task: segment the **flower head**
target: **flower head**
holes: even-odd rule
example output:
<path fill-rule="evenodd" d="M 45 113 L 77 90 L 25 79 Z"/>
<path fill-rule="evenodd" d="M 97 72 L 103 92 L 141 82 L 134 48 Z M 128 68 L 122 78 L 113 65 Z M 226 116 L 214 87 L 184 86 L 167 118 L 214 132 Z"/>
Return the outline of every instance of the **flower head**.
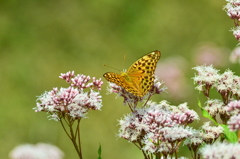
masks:
<path fill-rule="evenodd" d="M 187 145 L 189 149 L 194 151 L 195 153 L 204 142 L 203 143 L 203 139 L 201 135 L 201 131 L 192 129 L 192 133 L 191 136 L 190 136 L 184 141 L 184 145 Z"/>
<path fill-rule="evenodd" d="M 198 84 L 196 88 L 198 90 L 203 92 L 205 96 L 209 98 L 209 94 L 210 88 L 216 88 L 219 93 L 221 94 L 223 101 L 223 102 L 226 106 L 233 96 L 233 95 L 239 98 L 240 94 L 240 77 L 233 74 L 235 73 L 230 70 L 226 70 L 223 74 L 219 74 L 218 72 L 219 70 L 214 69 L 211 64 L 211 66 L 199 66 L 192 68 L 194 69 L 198 72 L 198 76 L 197 74 L 193 79 L 195 81 L 193 82 Z"/>
<path fill-rule="evenodd" d="M 191 131 L 186 125 L 198 119 L 197 114 L 193 111 L 189 110 L 186 103 L 182 104 L 177 107 L 175 106 L 171 106 L 167 101 L 163 101 L 158 104 L 154 102 L 149 101 L 145 107 L 141 109 L 136 109 L 136 111 L 131 114 L 126 115 L 123 119 L 119 120 L 120 127 L 118 136 L 122 138 L 126 139 L 131 142 L 141 142 L 143 146 L 143 150 L 153 153 L 158 153 L 156 152 L 172 154 L 178 149 L 178 143 L 182 141 L 191 135 Z"/>
<path fill-rule="evenodd" d="M 74 71 L 70 72 L 72 71 L 70 71 L 66 73 L 61 73 L 59 77 L 60 78 L 66 80 L 67 83 L 70 83 L 72 78 L 74 77 Z"/>
<path fill-rule="evenodd" d="M 240 19 L 240 4 L 239 0 L 226 0 L 230 3 L 227 3 L 226 7 L 225 5 L 223 9 L 227 12 L 227 14 L 230 18 L 234 20 L 234 25 L 235 23 L 236 28 L 232 29 L 233 33 L 233 34 L 238 41 L 240 41 L 240 29 L 239 25 Z"/>
<path fill-rule="evenodd" d="M 200 151 L 204 159 L 234 159 L 238 159 L 240 155 L 240 144 L 224 143 L 216 143 L 212 145 L 207 145 L 202 148 L 201 149 Z"/>
<path fill-rule="evenodd" d="M 240 2 L 237 0 L 226 0 L 230 3 L 227 3 L 226 7 L 225 5 L 223 9 L 226 11 L 228 16 L 232 19 L 240 20 Z"/>
<path fill-rule="evenodd" d="M 238 25 L 237 27 L 232 29 L 231 31 L 232 31 L 234 36 L 236 40 L 238 40 L 239 43 L 240 39 L 240 28 Z M 240 7 L 239 6 L 239 8 L 240 8 Z"/>
<path fill-rule="evenodd" d="M 234 73 L 230 70 L 226 70 L 224 73 L 219 76 L 215 85 L 216 89 L 220 92 L 224 92 L 231 91 L 232 85 L 233 85 Z"/>
<path fill-rule="evenodd" d="M 230 130 L 233 131 L 240 130 L 240 114 L 236 115 L 235 115 L 231 117 L 227 123 Z"/>
<path fill-rule="evenodd" d="M 239 110 L 238 111 L 239 114 L 240 110 L 240 100 L 236 100 L 232 101 L 229 103 L 228 104 L 227 109 L 226 107 L 227 111 Z"/>
<path fill-rule="evenodd" d="M 39 143 L 35 145 L 29 144 L 20 145 L 16 147 L 10 152 L 9 157 L 12 159 L 63 159 L 64 155 L 64 153 L 57 147 L 53 145 L 49 144 L 41 143 Z"/>
<path fill-rule="evenodd" d="M 213 117 L 215 117 L 218 113 L 220 114 L 224 114 L 228 113 L 226 112 L 224 103 L 220 100 L 216 99 L 210 99 L 206 102 L 206 106 L 203 108 Z"/>
<path fill-rule="evenodd" d="M 240 101 L 234 100 L 236 101 L 231 101 L 225 109 L 230 113 L 231 113 L 232 116 L 230 118 L 227 123 L 230 130 L 233 131 L 240 130 Z"/>
<path fill-rule="evenodd" d="M 198 84 L 198 86 L 196 88 L 197 90 L 202 91 L 206 88 L 207 89 L 213 86 L 218 78 L 219 74 L 218 75 L 219 70 L 214 69 L 212 65 L 208 66 L 199 66 L 192 68 L 198 72 L 198 74 L 193 78 L 194 82 Z"/>
<path fill-rule="evenodd" d="M 70 86 L 66 88 L 53 88 L 53 90 L 46 92 L 40 96 L 37 100 L 37 106 L 34 108 L 36 112 L 43 111 L 47 112 L 51 114 L 50 117 L 51 119 L 58 120 L 62 117 L 66 115 L 69 115 L 73 120 L 81 118 L 84 118 L 88 111 L 91 110 L 100 110 L 102 103 L 101 95 L 96 91 L 93 90 L 96 89 L 100 90 L 101 86 L 104 83 L 100 80 L 102 79 L 96 80 L 96 77 L 92 78 L 93 82 L 90 82 L 91 78 L 90 76 L 80 75 L 74 75 L 74 71 L 70 72 L 65 73 L 67 74 L 61 74 L 60 78 L 66 80 L 66 82 L 70 84 Z M 85 89 L 90 89 L 88 90 Z"/>
<path fill-rule="evenodd" d="M 218 126 L 210 126 L 210 122 L 205 122 L 203 126 L 202 125 L 203 132 L 201 134 L 202 138 L 205 143 L 212 143 L 223 133 L 223 129 L 220 125 Z"/>

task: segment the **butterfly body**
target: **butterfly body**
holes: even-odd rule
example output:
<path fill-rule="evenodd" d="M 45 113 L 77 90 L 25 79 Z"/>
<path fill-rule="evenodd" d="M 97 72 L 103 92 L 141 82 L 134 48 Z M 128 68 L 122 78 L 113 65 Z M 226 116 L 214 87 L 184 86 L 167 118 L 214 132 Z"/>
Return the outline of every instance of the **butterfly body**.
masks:
<path fill-rule="evenodd" d="M 154 51 L 152 52 L 147 54 L 143 56 L 131 65 L 128 70 L 119 74 L 111 72 L 108 72 L 103 75 L 105 79 L 109 81 L 114 83 L 123 88 L 128 92 L 134 95 L 139 97 L 143 97 L 151 88 L 154 82 L 154 74 L 156 67 L 156 65 L 159 59 L 161 54 L 160 51 Z"/>

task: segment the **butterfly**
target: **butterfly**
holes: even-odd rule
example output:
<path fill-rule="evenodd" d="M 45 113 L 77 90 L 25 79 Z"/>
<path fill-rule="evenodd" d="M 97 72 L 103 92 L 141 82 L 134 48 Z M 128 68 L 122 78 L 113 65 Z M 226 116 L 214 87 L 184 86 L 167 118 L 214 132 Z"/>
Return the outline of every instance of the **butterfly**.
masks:
<path fill-rule="evenodd" d="M 140 58 L 129 67 L 127 71 L 122 71 L 120 74 L 112 72 L 108 72 L 103 75 L 104 78 L 108 81 L 114 83 L 123 88 L 128 92 L 138 97 L 143 97 L 152 87 L 153 86 L 155 77 L 154 74 L 158 60 L 160 59 L 161 53 L 161 52 L 156 50 L 145 55 Z"/>

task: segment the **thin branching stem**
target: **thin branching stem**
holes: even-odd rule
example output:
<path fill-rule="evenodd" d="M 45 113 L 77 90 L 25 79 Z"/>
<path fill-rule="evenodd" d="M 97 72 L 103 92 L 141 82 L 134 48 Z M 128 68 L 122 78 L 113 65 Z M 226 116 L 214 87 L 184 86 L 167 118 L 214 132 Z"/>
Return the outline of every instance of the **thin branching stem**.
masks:
<path fill-rule="evenodd" d="M 72 140 L 72 139 L 65 127 L 62 121 L 62 119 L 59 120 L 64 130 L 68 137 Z"/>
<path fill-rule="evenodd" d="M 83 159 L 82 154 L 81 146 L 80 137 L 80 120 L 82 119 L 78 119 L 78 121 L 75 132 L 73 129 L 74 123 L 74 121 L 71 117 L 67 117 L 67 119 L 65 118 L 63 118 L 65 122 L 69 127 L 69 131 L 68 132 L 63 122 L 62 118 L 59 119 L 61 120 L 59 120 L 65 132 L 69 138 L 72 142 L 76 151 L 77 151 L 77 153 L 80 159 Z"/>
<path fill-rule="evenodd" d="M 82 156 L 81 144 L 80 131 L 80 123 L 81 117 L 79 120 L 78 118 L 77 128 L 76 126 L 77 131 L 77 135 L 78 143 L 80 154 Z"/>
<path fill-rule="evenodd" d="M 138 142 L 140 149 L 141 150 L 143 154 L 145 159 L 150 159 L 150 156 L 148 155 L 147 154 L 142 148 L 143 148 L 143 146 L 141 142 L 141 141 L 138 140 Z"/>
<path fill-rule="evenodd" d="M 73 128 L 73 122 L 69 121 L 70 125 L 69 129 L 70 127 L 70 132 L 72 139 L 71 140 L 77 152 L 80 159 L 82 159 L 82 154 L 80 149 L 81 149 L 79 145 L 77 144 L 76 139 L 77 138 L 80 136 L 77 137 L 74 133 Z"/>

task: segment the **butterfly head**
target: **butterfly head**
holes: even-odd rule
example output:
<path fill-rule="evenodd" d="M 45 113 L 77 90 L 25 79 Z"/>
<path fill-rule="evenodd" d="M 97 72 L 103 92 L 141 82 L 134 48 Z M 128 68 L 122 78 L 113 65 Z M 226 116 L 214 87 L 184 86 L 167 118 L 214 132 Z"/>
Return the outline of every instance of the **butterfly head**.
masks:
<path fill-rule="evenodd" d="M 122 70 L 124 71 L 121 71 L 120 75 L 127 81 L 131 81 L 131 79 L 127 72 L 125 71 L 127 70 Z"/>

